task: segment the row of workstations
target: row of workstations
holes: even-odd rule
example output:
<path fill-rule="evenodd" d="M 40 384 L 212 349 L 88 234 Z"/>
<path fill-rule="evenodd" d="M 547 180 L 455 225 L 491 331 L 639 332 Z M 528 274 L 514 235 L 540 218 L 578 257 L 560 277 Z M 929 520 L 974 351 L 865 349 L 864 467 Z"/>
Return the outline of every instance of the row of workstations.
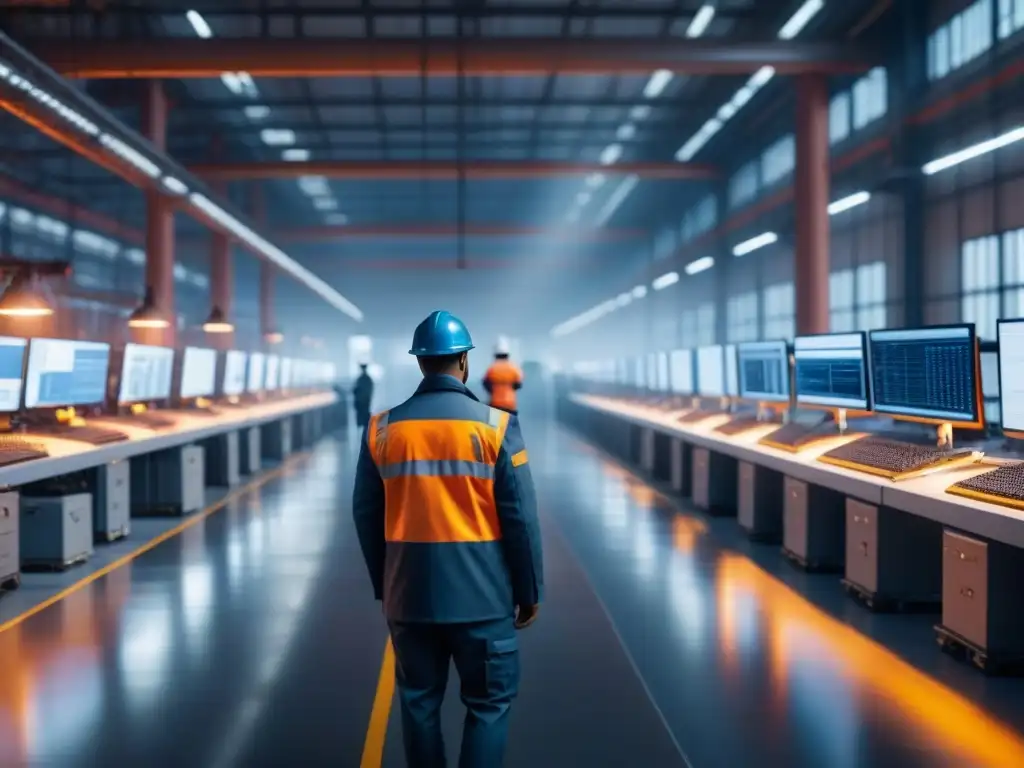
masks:
<path fill-rule="evenodd" d="M 1024 435 L 1024 320 L 998 322 L 998 358 L 1002 436 L 987 436 L 981 393 L 979 344 L 972 324 L 809 336 L 786 342 L 761 342 L 659 353 L 634 360 L 585 364 L 560 399 L 561 416 L 589 437 L 710 514 L 736 514 L 740 525 L 755 540 L 781 543 L 783 553 L 802 569 L 841 573 L 849 594 L 872 609 L 934 609 L 941 617 L 935 627 L 940 645 L 989 670 L 1021 668 L 1024 657 L 1024 599 L 1018 589 L 1024 581 L 1024 471 L 1018 438 Z"/>
<path fill-rule="evenodd" d="M 19 586 L 23 570 L 62 570 L 90 559 L 96 545 L 129 535 L 133 516 L 183 516 L 205 507 L 208 487 L 231 487 L 262 471 L 264 459 L 278 462 L 342 423 L 333 391 L 334 365 L 325 362 L 195 347 L 180 349 L 131 343 L 115 350 L 105 343 L 65 339 L 0 337 L 0 590 Z"/>

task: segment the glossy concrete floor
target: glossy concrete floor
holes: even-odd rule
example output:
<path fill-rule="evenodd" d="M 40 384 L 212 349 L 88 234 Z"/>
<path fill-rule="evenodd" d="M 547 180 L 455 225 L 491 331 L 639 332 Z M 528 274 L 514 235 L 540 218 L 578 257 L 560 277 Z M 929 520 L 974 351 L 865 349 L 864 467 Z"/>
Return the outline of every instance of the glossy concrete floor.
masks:
<path fill-rule="evenodd" d="M 1024 681 L 987 679 L 941 655 L 933 645 L 929 617 L 873 616 L 843 599 L 834 576 L 809 577 L 787 567 L 773 548 L 751 546 L 737 536 L 733 520 L 709 521 L 671 508 L 642 483 L 552 424 L 526 425 L 543 515 L 549 594 L 537 624 L 523 635 L 524 684 L 514 712 L 507 766 L 658 767 L 1024 766 Z M 0 634 L 0 766 L 359 766 L 385 648 L 385 627 L 369 590 L 350 520 L 352 446 L 328 440 L 285 474 L 44 611 Z M 384 746 L 383 765 L 401 767 L 399 720 L 392 714 Z M 459 703 L 453 694 L 445 719 L 452 746 L 457 743 Z"/>

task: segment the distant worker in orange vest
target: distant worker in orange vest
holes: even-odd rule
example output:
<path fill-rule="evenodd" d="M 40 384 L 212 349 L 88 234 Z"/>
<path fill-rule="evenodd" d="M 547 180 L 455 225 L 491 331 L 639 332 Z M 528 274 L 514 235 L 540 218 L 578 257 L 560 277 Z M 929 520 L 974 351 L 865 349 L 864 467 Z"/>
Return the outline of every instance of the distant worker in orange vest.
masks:
<path fill-rule="evenodd" d="M 523 385 L 523 375 L 519 367 L 509 360 L 509 342 L 503 337 L 499 337 L 495 347 L 495 361 L 487 371 L 483 381 L 484 387 L 490 396 L 490 406 L 515 414 L 517 413 L 517 392 Z"/>

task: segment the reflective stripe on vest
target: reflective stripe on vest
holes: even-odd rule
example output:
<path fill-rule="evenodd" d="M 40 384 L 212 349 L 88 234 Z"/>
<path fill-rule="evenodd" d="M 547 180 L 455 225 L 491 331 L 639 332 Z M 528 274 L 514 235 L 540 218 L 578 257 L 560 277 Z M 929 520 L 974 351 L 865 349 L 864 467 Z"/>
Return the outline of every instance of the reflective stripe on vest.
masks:
<path fill-rule="evenodd" d="M 385 539 L 394 542 L 423 542 L 427 543 L 495 541 L 502 537 L 493 493 L 495 468 L 510 415 L 497 409 L 489 409 L 487 422 L 463 420 L 413 420 L 371 424 L 379 437 L 371 448 L 385 488 Z"/>

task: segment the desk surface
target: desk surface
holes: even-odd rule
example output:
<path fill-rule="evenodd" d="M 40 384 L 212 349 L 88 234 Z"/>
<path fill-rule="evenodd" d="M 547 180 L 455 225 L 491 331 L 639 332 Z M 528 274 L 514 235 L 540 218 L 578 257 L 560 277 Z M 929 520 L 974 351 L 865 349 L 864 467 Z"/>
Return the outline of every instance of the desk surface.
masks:
<path fill-rule="evenodd" d="M 679 423 L 676 418 L 684 411 L 670 411 L 596 396 L 573 394 L 573 401 L 632 422 L 742 460 L 778 471 L 794 478 L 825 486 L 870 503 L 880 504 L 923 517 L 963 531 L 1024 548 L 1024 511 L 952 495 L 945 492 L 953 483 L 995 468 L 984 464 L 942 471 L 914 479 L 896 482 L 818 462 L 817 458 L 826 451 L 855 439 L 857 435 L 837 436 L 794 454 L 757 444 L 758 440 L 778 425 L 766 425 L 731 437 L 713 432 L 713 428 L 727 419 L 719 417 L 694 424 Z"/>
<path fill-rule="evenodd" d="M 332 391 L 260 403 L 244 407 L 222 408 L 215 417 L 196 413 L 159 411 L 175 420 L 174 428 L 157 430 L 138 423 L 132 423 L 130 417 L 89 419 L 89 423 L 118 429 L 128 435 L 129 440 L 97 446 L 56 437 L 32 435 L 31 440 L 42 443 L 51 456 L 0 468 L 0 486 L 11 487 L 50 478 L 165 449 L 184 445 L 233 430 L 244 429 L 307 411 L 328 406 L 336 402 L 337 396 Z"/>

